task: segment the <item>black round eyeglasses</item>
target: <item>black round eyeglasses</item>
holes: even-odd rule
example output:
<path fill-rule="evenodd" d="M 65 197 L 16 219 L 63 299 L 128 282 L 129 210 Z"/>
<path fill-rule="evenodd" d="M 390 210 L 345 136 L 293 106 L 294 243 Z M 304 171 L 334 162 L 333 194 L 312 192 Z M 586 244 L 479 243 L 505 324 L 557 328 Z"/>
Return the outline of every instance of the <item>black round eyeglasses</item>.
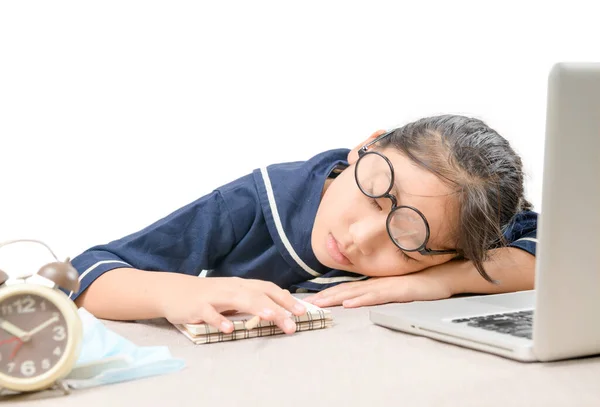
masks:
<path fill-rule="evenodd" d="M 359 157 L 355 166 L 355 180 L 361 192 L 368 197 L 375 199 L 380 198 L 387 198 L 391 200 L 392 204 L 391 210 L 387 217 L 386 226 L 389 236 L 396 246 L 407 252 L 417 252 L 423 255 L 457 254 L 457 250 L 433 250 L 426 247 L 430 236 L 430 230 L 428 222 L 422 212 L 411 206 L 402 205 L 398 206 L 396 197 L 390 193 L 394 185 L 394 170 L 391 161 L 382 153 L 375 151 L 367 151 L 369 147 L 393 132 L 387 132 L 361 148 L 358 152 Z"/>

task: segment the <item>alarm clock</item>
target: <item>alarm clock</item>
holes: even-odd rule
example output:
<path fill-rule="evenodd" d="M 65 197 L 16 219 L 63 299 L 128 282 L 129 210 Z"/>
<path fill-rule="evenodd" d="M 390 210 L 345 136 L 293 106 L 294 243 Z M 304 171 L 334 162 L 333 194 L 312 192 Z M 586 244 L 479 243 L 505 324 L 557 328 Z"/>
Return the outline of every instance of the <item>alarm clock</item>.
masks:
<path fill-rule="evenodd" d="M 6 284 L 9 275 L 0 270 L 0 388 L 21 392 L 45 390 L 57 384 L 71 372 L 79 356 L 83 335 L 82 323 L 75 304 L 60 288 L 75 292 L 79 290 L 78 273 L 68 259 L 60 262 L 50 248 L 41 241 L 26 239 L 21 239 L 0 243 L 0 247 L 17 242 L 33 242 L 41 244 L 47 248 L 56 260 L 43 266 L 32 276 L 24 278 L 13 284 Z M 65 393 L 69 391 L 63 386 Z"/>

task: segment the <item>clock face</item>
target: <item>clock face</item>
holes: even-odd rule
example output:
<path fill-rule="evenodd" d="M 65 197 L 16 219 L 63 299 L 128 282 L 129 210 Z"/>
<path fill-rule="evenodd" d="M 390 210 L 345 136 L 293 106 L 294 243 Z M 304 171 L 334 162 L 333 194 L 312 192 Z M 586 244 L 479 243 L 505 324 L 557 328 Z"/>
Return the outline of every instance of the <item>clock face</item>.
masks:
<path fill-rule="evenodd" d="M 11 377 L 20 379 L 33 378 L 49 371 L 60 361 L 64 354 L 67 346 L 69 333 L 67 324 L 64 317 L 55 304 L 46 298 L 35 294 L 27 293 L 7 297 L 0 304 L 0 372 Z"/>

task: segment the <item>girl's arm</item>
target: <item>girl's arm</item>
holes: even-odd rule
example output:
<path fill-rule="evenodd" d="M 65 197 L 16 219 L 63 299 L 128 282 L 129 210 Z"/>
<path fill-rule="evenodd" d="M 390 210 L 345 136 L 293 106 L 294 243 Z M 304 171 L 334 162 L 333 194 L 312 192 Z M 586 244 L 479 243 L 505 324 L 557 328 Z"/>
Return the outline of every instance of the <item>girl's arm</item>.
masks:
<path fill-rule="evenodd" d="M 512 247 L 490 250 L 490 259 L 483 264 L 490 277 L 497 281 L 497 284 L 491 284 L 482 278 L 470 261 L 456 261 L 434 267 L 430 270 L 426 270 L 432 278 L 440 279 L 452 295 L 463 294 L 490 294 L 529 290 L 534 288 L 535 272 L 535 256 L 523 250 Z"/>
<path fill-rule="evenodd" d="M 175 289 L 177 284 L 194 277 L 173 273 L 158 273 L 129 268 L 117 268 L 104 273 L 93 282 L 75 301 L 77 307 L 83 307 L 98 318 L 117 320 L 138 320 L 164 317 L 163 307 L 160 298 L 166 290 Z"/>
<path fill-rule="evenodd" d="M 163 317 L 175 324 L 205 322 L 224 332 L 229 333 L 233 330 L 233 324 L 222 313 L 226 311 L 235 310 L 260 316 L 264 320 L 274 321 L 286 333 L 295 333 L 296 325 L 286 313 L 286 309 L 297 316 L 303 314 L 306 310 L 290 293 L 269 282 L 231 277 L 219 278 L 201 278 L 184 274 L 146 271 L 129 268 L 119 268 L 108 271 L 95 280 L 75 301 L 78 306 L 83 307 L 98 318 L 118 320 L 137 320 Z"/>
<path fill-rule="evenodd" d="M 487 272 L 499 284 L 492 284 L 483 279 L 469 260 L 457 260 L 431 267 L 417 273 L 391 277 L 371 278 L 370 280 L 340 284 L 305 299 L 319 306 L 329 306 L 342 305 L 346 307 L 356 307 L 381 304 L 393 302 L 404 302 L 445 299 L 458 294 L 487 294 L 511 292 L 532 289 L 534 285 L 535 263 L 535 256 L 519 248 L 509 247 L 491 250 L 490 259 L 483 264 Z"/>

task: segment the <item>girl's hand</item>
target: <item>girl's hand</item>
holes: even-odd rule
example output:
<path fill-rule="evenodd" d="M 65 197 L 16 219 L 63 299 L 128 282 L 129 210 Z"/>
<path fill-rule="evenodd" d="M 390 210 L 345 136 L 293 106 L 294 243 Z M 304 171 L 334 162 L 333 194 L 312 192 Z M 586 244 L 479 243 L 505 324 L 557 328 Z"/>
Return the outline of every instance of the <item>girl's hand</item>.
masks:
<path fill-rule="evenodd" d="M 343 283 L 327 289 L 306 298 L 304 300 L 320 307 L 324 307 L 342 305 L 346 308 L 352 308 L 396 302 L 409 302 L 413 301 L 445 299 L 452 295 L 451 291 L 441 280 L 435 278 L 429 273 L 423 271 L 405 275 L 389 277 L 377 277 L 362 281 Z"/>
<path fill-rule="evenodd" d="M 218 277 L 203 278 L 173 275 L 169 282 L 169 286 L 162 290 L 159 300 L 161 312 L 170 322 L 175 324 L 204 322 L 226 333 L 231 333 L 233 329 L 233 323 L 223 315 L 233 311 L 244 312 L 259 316 L 263 320 L 273 321 L 287 334 L 295 333 L 296 327 L 295 322 L 286 314 L 286 310 L 295 315 L 301 315 L 306 312 L 305 307 L 301 304 L 287 291 L 270 282 L 232 277 L 216 278 Z"/>

